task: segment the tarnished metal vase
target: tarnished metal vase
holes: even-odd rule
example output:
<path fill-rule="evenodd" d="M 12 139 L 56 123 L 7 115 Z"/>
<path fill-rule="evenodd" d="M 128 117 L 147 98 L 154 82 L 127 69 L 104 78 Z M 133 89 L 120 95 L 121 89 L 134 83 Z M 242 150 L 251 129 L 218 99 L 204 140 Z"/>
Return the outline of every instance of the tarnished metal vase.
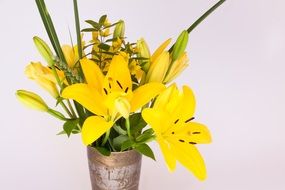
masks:
<path fill-rule="evenodd" d="M 88 161 L 89 165 L 90 177 L 92 186 L 92 190 L 138 190 L 139 186 L 140 175 L 141 167 L 141 163 L 142 155 L 133 150 L 124 152 L 114 152 L 109 156 L 104 156 L 98 152 L 95 148 L 87 147 Z"/>

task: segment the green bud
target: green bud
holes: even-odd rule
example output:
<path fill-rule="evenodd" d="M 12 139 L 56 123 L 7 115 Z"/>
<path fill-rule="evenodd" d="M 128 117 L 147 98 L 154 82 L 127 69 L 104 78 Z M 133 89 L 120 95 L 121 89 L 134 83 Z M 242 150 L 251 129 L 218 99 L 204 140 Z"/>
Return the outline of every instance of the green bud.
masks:
<path fill-rule="evenodd" d="M 123 20 L 120 20 L 118 24 L 116 26 L 114 30 L 113 37 L 114 38 L 124 38 L 125 32 L 125 24 Z"/>
<path fill-rule="evenodd" d="M 137 41 L 137 49 L 139 57 L 149 59 L 147 60 L 141 60 L 140 63 L 142 67 L 142 69 L 146 72 L 147 72 L 150 66 L 150 60 L 151 56 L 149 48 L 147 44 L 143 38 L 141 38 L 141 39 Z"/>
<path fill-rule="evenodd" d="M 16 95 L 17 99 L 25 105 L 27 105 L 26 106 L 39 111 L 47 112 L 49 109 L 47 105 L 41 97 L 34 93 L 29 91 L 23 90 L 17 90 Z"/>
<path fill-rule="evenodd" d="M 51 50 L 45 41 L 44 41 L 40 38 L 36 36 L 32 38 L 34 39 L 33 40 L 35 45 L 39 52 L 46 61 L 50 67 L 51 66 L 54 64 L 53 56 L 54 57 L 52 52 Z"/>
<path fill-rule="evenodd" d="M 184 52 L 187 46 L 189 35 L 187 31 L 188 30 L 184 30 L 179 36 L 174 46 L 172 56 L 172 62 L 173 62 L 179 58 Z"/>

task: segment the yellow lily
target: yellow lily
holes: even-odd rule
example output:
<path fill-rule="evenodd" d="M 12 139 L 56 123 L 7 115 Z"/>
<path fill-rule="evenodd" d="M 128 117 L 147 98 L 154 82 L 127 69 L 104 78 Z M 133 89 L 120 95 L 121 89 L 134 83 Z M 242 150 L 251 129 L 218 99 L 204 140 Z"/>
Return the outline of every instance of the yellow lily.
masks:
<path fill-rule="evenodd" d="M 159 47 L 154 53 L 151 58 L 151 61 L 150 66 L 147 72 L 146 79 L 147 82 L 163 82 L 171 62 L 170 57 L 170 55 L 168 51 L 165 51 L 166 47 L 170 44 L 171 40 L 172 39 L 168 39 L 161 45 Z"/>
<path fill-rule="evenodd" d="M 122 117 L 128 118 L 130 112 L 134 112 L 149 102 L 153 98 L 166 88 L 160 83 L 151 83 L 141 86 L 134 90 L 132 88 L 132 82 L 130 72 L 128 68 L 128 61 L 121 55 L 113 56 L 107 75 L 104 76 L 98 65 L 92 61 L 86 58 L 81 60 L 81 65 L 87 84 L 76 84 L 69 86 L 63 90 L 62 95 L 63 98 L 72 99 L 76 101 L 95 114 L 95 116 L 91 116 L 86 119 L 83 125 L 82 132 L 82 137 L 84 145 L 89 145 L 95 141 L 112 127 L 115 121 Z"/>
<path fill-rule="evenodd" d="M 189 87 L 183 86 L 183 93 L 177 89 L 176 85 L 172 85 L 158 96 L 153 107 L 154 108 L 147 108 L 143 110 L 142 115 L 144 119 L 154 130 L 156 135 L 156 139 L 159 144 L 169 170 L 174 172 L 176 165 L 176 161 L 178 161 L 185 167 L 195 175 L 198 179 L 203 180 L 206 178 L 206 168 L 202 157 L 194 144 L 207 143 L 211 143 L 211 138 L 210 133 L 206 127 L 200 123 L 192 122 L 195 108 L 195 99 L 193 93 Z"/>
<path fill-rule="evenodd" d="M 35 80 L 36 83 L 46 90 L 55 98 L 57 98 L 59 95 L 58 90 L 56 86 L 56 80 L 50 68 L 48 67 L 43 66 L 40 62 L 32 62 L 26 67 L 25 72 L 26 76 L 30 79 Z M 64 79 L 64 75 L 62 71 L 57 70 L 59 77 L 62 81 Z"/>
<path fill-rule="evenodd" d="M 168 70 L 167 74 L 164 80 L 163 81 L 165 84 L 170 82 L 176 78 L 189 64 L 189 59 L 186 52 L 185 52 L 175 61 L 174 61 Z"/>
<path fill-rule="evenodd" d="M 67 63 L 70 68 L 73 68 L 76 63 L 78 62 L 79 58 L 78 51 L 78 47 L 77 45 L 73 47 L 69 45 L 64 45 L 63 44 L 62 49 L 63 52 Z"/>

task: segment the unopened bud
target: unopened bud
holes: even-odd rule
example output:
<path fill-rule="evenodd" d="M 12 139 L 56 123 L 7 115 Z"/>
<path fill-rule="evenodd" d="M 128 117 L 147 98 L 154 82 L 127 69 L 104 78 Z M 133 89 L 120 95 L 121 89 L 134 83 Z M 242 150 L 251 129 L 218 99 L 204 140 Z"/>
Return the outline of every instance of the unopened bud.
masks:
<path fill-rule="evenodd" d="M 33 40 L 35 45 L 39 52 L 48 64 L 50 66 L 52 66 L 54 63 L 54 56 L 51 50 L 45 41 L 40 38 L 36 36 L 32 38 L 34 39 Z"/>
<path fill-rule="evenodd" d="M 139 40 L 138 40 L 137 44 L 137 48 L 138 54 L 140 58 L 144 58 L 147 60 L 140 60 L 140 62 L 142 69 L 146 72 L 147 72 L 150 66 L 150 60 L 151 56 L 149 48 L 147 44 L 143 38 Z"/>
<path fill-rule="evenodd" d="M 187 46 L 189 35 L 187 31 L 185 29 L 179 36 L 174 46 L 172 54 L 172 59 L 173 63 L 175 61 L 184 53 Z"/>
<path fill-rule="evenodd" d="M 114 30 L 113 36 L 114 40 L 116 38 L 124 38 L 125 32 L 125 24 L 123 20 L 120 20 L 118 24 L 116 26 Z"/>
<path fill-rule="evenodd" d="M 38 95 L 32 92 L 24 90 L 17 90 L 16 95 L 17 99 L 21 102 L 28 107 L 32 108 L 33 109 L 45 112 L 47 112 L 49 108 L 42 98 Z"/>

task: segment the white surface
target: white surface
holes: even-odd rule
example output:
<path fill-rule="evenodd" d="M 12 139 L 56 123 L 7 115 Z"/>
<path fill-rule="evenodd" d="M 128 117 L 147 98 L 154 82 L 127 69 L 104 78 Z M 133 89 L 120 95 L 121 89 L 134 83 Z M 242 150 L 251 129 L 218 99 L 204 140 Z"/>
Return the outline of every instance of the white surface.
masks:
<path fill-rule="evenodd" d="M 197 97 L 197 120 L 208 125 L 213 135 L 213 143 L 209 145 L 201 145 L 200 149 L 206 161 L 208 170 L 208 179 L 204 182 L 200 182 L 180 166 L 173 175 L 167 172 L 159 150 L 155 148 L 158 163 L 144 158 L 141 180 L 141 190 L 171 190 L 175 189 L 184 190 L 284 190 L 285 152 L 285 122 L 284 118 L 285 110 L 285 16 L 283 0 L 228 0 L 223 6 L 192 33 L 188 49 L 191 61 L 191 65 L 177 81 L 181 85 L 186 83 L 194 89 Z M 0 0 L 0 14 L 1 70 L 0 79 L 2 88 L 0 94 L 1 98 L 0 177 L 0 190 L 37 190 L 89 190 L 90 186 L 85 151 L 78 136 L 69 139 L 55 135 L 60 129 L 61 123 L 43 114 L 28 110 L 15 101 L 14 93 L 16 89 L 23 88 L 36 91 L 46 97 L 52 105 L 52 99 L 24 76 L 23 69 L 32 60 L 41 59 L 33 46 L 32 37 L 36 35 L 47 38 L 33 0 L 23 1 Z M 152 50 L 165 39 L 176 36 L 216 1 L 212 0 L 182 0 L 178 1 L 160 0 L 110 0 L 106 1 L 92 0 L 79 0 L 81 20 L 96 19 L 104 13 L 108 14 L 112 22 L 122 18 L 126 21 L 129 40 L 133 41 L 144 35 Z M 73 33 L 72 0 L 47 0 L 48 7 L 52 13 L 61 41 L 65 43 L 69 43 L 68 22 Z"/>

